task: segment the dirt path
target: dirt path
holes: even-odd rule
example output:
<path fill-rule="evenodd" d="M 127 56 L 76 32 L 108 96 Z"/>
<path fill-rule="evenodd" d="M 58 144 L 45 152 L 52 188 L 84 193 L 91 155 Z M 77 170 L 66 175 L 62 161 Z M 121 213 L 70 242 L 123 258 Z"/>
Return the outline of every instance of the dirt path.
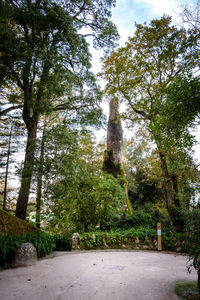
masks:
<path fill-rule="evenodd" d="M 175 300 L 179 298 L 173 293 L 173 284 L 177 281 L 194 280 L 198 279 L 194 270 L 191 275 L 187 273 L 186 266 L 186 257 L 181 255 L 167 254 L 155 252 L 133 252 L 117 251 L 115 252 L 99 252 L 71 253 L 50 259 L 39 260 L 36 265 L 30 267 L 5 270 L 0 273 L 0 300 L 7 300 L 90 300 L 126 300 Z"/>

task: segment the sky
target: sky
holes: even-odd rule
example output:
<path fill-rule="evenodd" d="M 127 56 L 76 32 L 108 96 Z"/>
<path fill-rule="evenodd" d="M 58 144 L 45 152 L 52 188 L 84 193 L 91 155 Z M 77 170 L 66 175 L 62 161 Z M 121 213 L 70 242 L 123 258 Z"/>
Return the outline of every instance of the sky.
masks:
<path fill-rule="evenodd" d="M 116 25 L 121 37 L 120 42 L 122 46 L 127 39 L 127 38 L 133 34 L 135 30 L 135 25 L 134 27 L 135 22 L 141 24 L 145 22 L 149 23 L 153 19 L 162 17 L 165 14 L 172 16 L 174 22 L 179 22 L 179 14 L 182 10 L 182 8 L 186 6 L 197 2 L 194 0 L 116 0 L 116 7 L 112 9 L 112 20 Z"/>
<path fill-rule="evenodd" d="M 116 0 L 116 6 L 112 8 L 112 19 L 113 23 L 117 26 L 118 31 L 120 35 L 119 46 L 123 46 L 128 39 L 128 37 L 133 36 L 135 29 L 135 23 L 139 24 L 143 24 L 145 22 L 150 23 L 154 19 L 159 19 L 165 14 L 172 16 L 172 19 L 175 24 L 181 23 L 180 13 L 186 5 L 196 4 L 197 0 Z M 100 58 L 104 52 L 100 51 L 95 51 L 94 49 L 90 49 L 93 56 L 92 70 L 96 75 L 101 69 Z"/>

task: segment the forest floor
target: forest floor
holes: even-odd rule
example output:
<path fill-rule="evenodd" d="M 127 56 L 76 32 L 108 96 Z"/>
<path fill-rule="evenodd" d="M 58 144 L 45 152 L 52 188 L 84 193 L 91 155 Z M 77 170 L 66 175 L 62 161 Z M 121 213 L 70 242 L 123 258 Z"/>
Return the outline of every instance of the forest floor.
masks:
<path fill-rule="evenodd" d="M 23 267 L 5 270 L 0 273 L 0 299 L 3 300 L 69 300 L 126 300 L 174 300 L 179 299 L 174 292 L 175 282 L 194 281 L 198 279 L 194 270 L 188 275 L 186 267 L 187 257 L 182 255 L 168 254 L 160 252 L 140 251 L 81 251 L 79 252 L 66 252 L 54 253 L 47 259 L 38 260 L 37 264 L 29 267 Z"/>

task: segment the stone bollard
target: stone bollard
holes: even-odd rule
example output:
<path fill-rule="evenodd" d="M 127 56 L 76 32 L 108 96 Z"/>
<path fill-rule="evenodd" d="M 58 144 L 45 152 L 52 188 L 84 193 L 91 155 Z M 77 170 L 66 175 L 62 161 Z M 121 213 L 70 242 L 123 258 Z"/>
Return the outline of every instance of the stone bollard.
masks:
<path fill-rule="evenodd" d="M 72 237 L 72 250 L 75 250 L 80 249 L 78 241 L 79 233 L 74 233 Z"/>
<path fill-rule="evenodd" d="M 37 253 L 36 249 L 33 244 L 29 243 L 22 243 L 17 249 L 14 258 L 13 267 L 28 266 L 30 266 L 36 264 L 37 260 Z"/>

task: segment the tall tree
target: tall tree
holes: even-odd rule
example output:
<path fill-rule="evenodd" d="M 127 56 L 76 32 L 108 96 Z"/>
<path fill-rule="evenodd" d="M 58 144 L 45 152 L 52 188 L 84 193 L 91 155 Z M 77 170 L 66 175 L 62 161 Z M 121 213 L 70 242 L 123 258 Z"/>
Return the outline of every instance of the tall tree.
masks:
<path fill-rule="evenodd" d="M 90 56 L 86 36 L 93 36 L 94 46 L 99 47 L 108 46 L 112 46 L 117 36 L 116 28 L 109 19 L 111 6 L 115 3 L 111 0 L 81 1 L 49 1 L 42 0 L 32 1 L 18 0 L 10 1 L 6 0 L 1 2 L 0 13 L 0 50 L 1 54 L 0 59 L 0 82 L 2 86 L 12 89 L 19 90 L 23 100 L 23 119 L 26 125 L 27 131 L 27 140 L 26 151 L 19 195 L 16 210 L 16 216 L 25 220 L 31 181 L 33 170 L 35 147 L 37 128 L 40 116 L 53 110 L 69 110 L 84 111 L 89 119 L 92 109 L 97 111 L 96 116 L 100 117 L 100 111 L 98 105 L 98 101 L 100 98 L 100 93 L 95 83 L 93 75 L 89 72 L 90 64 Z M 81 32 L 87 32 L 85 35 Z"/>
<path fill-rule="evenodd" d="M 132 214 L 132 208 L 128 196 L 128 185 L 123 167 L 122 159 L 123 139 L 123 134 L 121 120 L 119 112 L 119 102 L 117 98 L 113 97 L 109 104 L 110 108 L 110 112 L 109 117 L 107 129 L 107 148 L 104 152 L 103 170 L 109 174 L 111 174 L 115 177 L 120 176 L 123 178 L 122 183 L 124 187 L 126 197 L 125 198 L 125 203 L 124 207 L 128 214 Z"/>
<path fill-rule="evenodd" d="M 121 48 L 110 56 L 106 58 L 103 65 L 104 71 L 102 75 L 107 81 L 106 92 L 110 94 L 120 97 L 121 101 L 125 101 L 128 107 L 127 111 L 123 116 L 132 123 L 139 122 L 147 128 L 156 145 L 160 160 L 166 195 L 166 205 L 172 221 L 177 231 L 182 230 L 183 224 L 179 211 L 181 205 L 178 196 L 176 181 L 169 168 L 174 162 L 172 154 L 177 151 L 178 147 L 173 141 L 168 139 L 168 135 L 160 126 L 160 119 L 161 109 L 165 102 L 167 92 L 165 88 L 176 79 L 179 74 L 184 74 L 196 66 L 199 59 L 199 52 L 196 46 L 198 39 L 195 31 L 191 30 L 188 33 L 184 28 L 179 29 L 171 25 L 171 18 L 164 16 L 159 20 L 153 20 L 149 26 L 137 24 L 135 35 L 127 42 L 125 47 Z"/>
<path fill-rule="evenodd" d="M 24 134 L 23 136 L 24 127 L 19 113 L 16 112 L 12 115 L 7 115 L 1 118 L 1 125 L 0 134 L 1 140 L 0 147 L 1 145 L 0 158 L 0 162 L 1 170 L 0 177 L 4 180 L 3 203 L 3 209 L 8 209 L 7 205 L 8 191 L 14 190 L 9 187 L 9 181 L 14 180 L 17 175 L 15 171 L 17 165 L 18 165 L 19 161 L 17 157 L 17 153 L 20 147 L 23 149 L 23 142 Z"/>
<path fill-rule="evenodd" d="M 119 104 L 118 100 L 115 96 L 109 103 L 110 111 L 107 129 L 107 149 L 104 154 L 104 158 L 103 169 L 106 172 L 111 174 L 116 177 L 116 176 L 121 174 L 122 166 L 122 155 L 123 139 L 123 135 L 121 121 L 119 111 Z"/>

